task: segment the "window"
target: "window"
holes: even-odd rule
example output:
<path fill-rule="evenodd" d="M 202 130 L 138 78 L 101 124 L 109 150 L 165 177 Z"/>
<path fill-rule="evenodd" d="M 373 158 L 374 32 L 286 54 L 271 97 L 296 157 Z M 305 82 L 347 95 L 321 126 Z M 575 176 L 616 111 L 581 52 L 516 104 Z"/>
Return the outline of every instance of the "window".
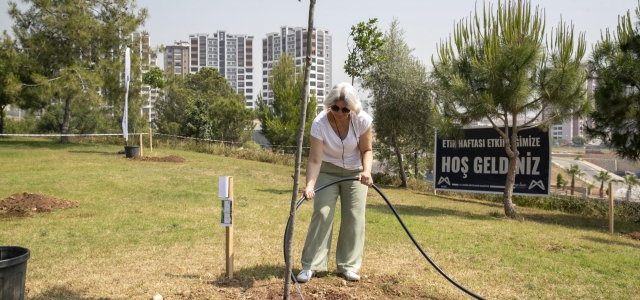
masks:
<path fill-rule="evenodd" d="M 253 90 L 249 88 L 247 89 L 246 90 L 247 93 L 252 93 L 253 91 Z"/>

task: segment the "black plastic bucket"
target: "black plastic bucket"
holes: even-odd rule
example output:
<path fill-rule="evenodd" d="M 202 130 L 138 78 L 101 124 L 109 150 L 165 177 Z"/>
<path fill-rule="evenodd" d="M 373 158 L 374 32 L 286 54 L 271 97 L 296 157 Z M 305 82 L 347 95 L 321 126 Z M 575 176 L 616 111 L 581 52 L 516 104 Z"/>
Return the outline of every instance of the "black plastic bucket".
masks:
<path fill-rule="evenodd" d="M 136 146 L 125 146 L 125 154 L 127 158 L 138 157 L 139 155 L 139 146 L 135 145 Z"/>
<path fill-rule="evenodd" d="M 30 257 L 30 251 L 25 248 L 14 246 L 0 246 L 0 300 L 24 300 L 27 265 L 27 261 Z"/>

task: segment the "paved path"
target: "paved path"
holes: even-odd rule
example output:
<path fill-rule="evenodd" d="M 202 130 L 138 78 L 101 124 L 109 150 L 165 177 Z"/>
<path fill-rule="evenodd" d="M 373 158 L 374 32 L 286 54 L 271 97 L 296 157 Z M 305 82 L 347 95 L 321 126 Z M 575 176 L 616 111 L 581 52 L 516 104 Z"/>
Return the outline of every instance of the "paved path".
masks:
<path fill-rule="evenodd" d="M 576 160 L 573 158 L 552 156 L 552 163 L 564 169 L 569 168 L 571 164 L 577 164 L 586 175 L 580 176 L 579 178 L 584 181 L 594 184 L 599 189 L 601 183 L 593 178 L 593 175 L 597 175 L 601 171 L 606 171 L 605 169 L 591 163 L 581 160 Z M 614 183 L 614 191 L 615 189 L 614 197 L 617 199 L 626 199 L 627 186 L 622 183 Z M 640 187 L 635 187 L 632 189 L 631 198 L 632 201 L 640 201 Z M 610 172 L 610 176 L 614 179 L 623 180 L 622 177 Z M 605 183 L 605 190 L 607 187 L 607 183 Z M 570 178 L 566 179 L 570 181 Z"/>

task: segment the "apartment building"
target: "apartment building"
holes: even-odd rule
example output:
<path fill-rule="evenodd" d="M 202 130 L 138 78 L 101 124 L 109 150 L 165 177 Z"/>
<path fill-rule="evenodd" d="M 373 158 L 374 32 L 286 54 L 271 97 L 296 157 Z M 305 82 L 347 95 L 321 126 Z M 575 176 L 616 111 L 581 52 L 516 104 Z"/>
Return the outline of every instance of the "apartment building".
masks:
<path fill-rule="evenodd" d="M 555 124 L 551 126 L 551 137 L 554 145 L 562 146 L 571 145 L 573 137 L 577 136 L 587 138 L 585 128 L 590 125 L 591 120 L 587 117 L 577 117 L 575 116 L 560 123 Z M 585 86 L 587 90 L 587 97 L 591 97 L 594 91 L 596 84 L 596 82 L 592 75 L 585 81 Z"/>
<path fill-rule="evenodd" d="M 132 43 L 132 55 L 139 55 L 140 59 L 140 66 L 141 76 L 152 68 L 157 66 L 157 56 L 150 48 L 150 34 L 143 32 L 135 32 L 130 35 Z M 140 114 L 147 117 L 150 125 L 155 117 L 154 107 L 158 93 L 157 89 L 143 84 L 141 87 L 141 101 Z"/>
<path fill-rule="evenodd" d="M 226 78 L 229 84 L 237 93 L 246 96 L 246 108 L 254 108 L 255 97 L 253 83 L 253 37 L 241 34 L 230 34 L 223 30 L 220 30 L 211 34 L 205 33 L 190 34 L 188 41 L 175 42 L 173 46 L 167 46 L 165 53 L 165 72 L 174 75 L 184 76 L 188 74 L 195 74 L 201 69 L 207 67 L 217 69 L 222 76 Z"/>
<path fill-rule="evenodd" d="M 282 26 L 279 32 L 266 33 L 266 37 L 262 41 L 262 98 L 270 105 L 273 103 L 274 97 L 268 81 L 269 75 L 282 54 L 286 53 L 293 57 L 297 66 L 302 70 L 307 52 L 307 29 L 303 27 L 298 27 Z M 327 29 L 314 28 L 311 39 L 312 46 L 311 51 L 312 63 L 310 77 L 310 92 L 315 92 L 318 100 L 318 106 L 320 110 L 323 105 L 324 99 L 332 87 L 332 69 L 331 65 L 332 59 L 332 36 Z"/>
<path fill-rule="evenodd" d="M 185 41 L 173 42 L 175 44 L 165 47 L 164 58 L 164 63 L 165 73 L 169 74 L 170 76 L 175 75 L 184 77 L 187 74 L 189 74 L 189 57 L 190 59 L 189 50 L 189 42 Z"/>

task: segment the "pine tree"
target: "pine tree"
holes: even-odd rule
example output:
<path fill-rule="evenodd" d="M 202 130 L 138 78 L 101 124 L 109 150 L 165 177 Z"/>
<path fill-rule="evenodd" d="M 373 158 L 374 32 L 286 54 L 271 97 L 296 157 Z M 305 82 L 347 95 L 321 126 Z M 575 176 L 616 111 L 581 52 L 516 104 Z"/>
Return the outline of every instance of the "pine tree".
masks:
<path fill-rule="evenodd" d="M 135 0 L 106 0 L 102 1 L 72 0 L 65 1 L 59 0 L 47 1 L 25 0 L 24 3 L 30 6 L 27 10 L 21 12 L 15 2 L 9 1 L 9 14 L 14 21 L 14 33 L 19 46 L 28 59 L 29 81 L 35 82 L 29 86 L 38 86 L 47 85 L 46 89 L 41 89 L 31 97 L 25 97 L 24 107 L 42 108 L 51 102 L 64 104 L 64 116 L 61 130 L 62 134 L 69 134 L 72 102 L 79 102 L 84 106 L 98 107 L 102 104 L 103 80 L 111 79 L 119 83 L 119 76 L 103 77 L 104 66 L 114 60 L 121 61 L 125 47 L 131 40 L 128 36 L 143 24 L 147 16 L 147 9 L 136 10 Z M 69 139 L 64 135 L 60 141 L 65 142 Z M 135 90 L 131 90 L 131 95 L 136 95 Z M 122 73 L 123 68 L 115 72 Z"/>
<path fill-rule="evenodd" d="M 624 16 L 620 17 L 617 29 L 613 34 L 607 29 L 601 40 L 594 46 L 589 64 L 589 68 L 596 83 L 594 92 L 595 108 L 591 116 L 594 123 L 585 129 L 591 137 L 602 139 L 605 144 L 609 144 L 618 156 L 634 160 L 640 160 L 640 83 L 640 30 L 640 24 L 632 24 L 630 11 Z M 640 20 L 640 5 L 635 10 L 636 18 Z"/>
<path fill-rule="evenodd" d="M 505 141 L 505 151 L 510 161 L 503 196 L 505 215 L 515 219 L 516 213 L 512 200 L 518 157 L 517 132 L 537 127 L 547 129 L 551 125 L 576 115 L 587 114 L 589 107 L 584 86 L 586 72 L 581 63 L 586 48 L 583 33 L 575 39 L 572 26 L 561 23 L 545 41 L 545 17 L 539 8 L 532 9 L 530 0 L 513 1 L 499 1 L 495 12 L 491 5 L 456 24 L 452 38 L 439 45 L 438 60 L 432 59 L 434 67 L 433 75 L 440 87 L 438 97 L 444 117 L 453 125 L 463 126 L 486 118 Z M 522 125 L 516 122 L 519 116 L 523 117 L 530 113 L 535 115 Z M 545 119 L 540 118 L 545 111 Z"/>

